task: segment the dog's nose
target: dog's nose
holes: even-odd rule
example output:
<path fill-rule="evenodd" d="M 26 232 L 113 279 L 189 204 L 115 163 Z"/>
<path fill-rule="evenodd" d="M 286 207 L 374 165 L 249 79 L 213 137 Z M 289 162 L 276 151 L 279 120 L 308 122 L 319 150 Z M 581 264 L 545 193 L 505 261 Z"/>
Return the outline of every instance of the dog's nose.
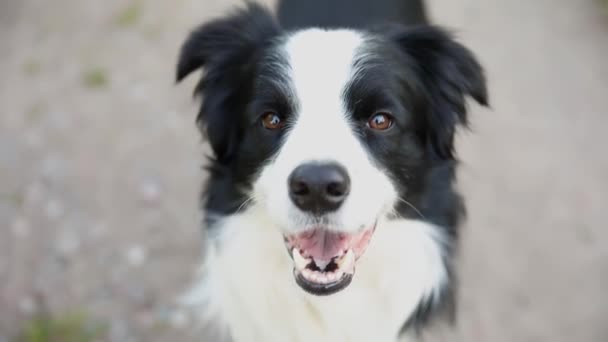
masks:
<path fill-rule="evenodd" d="M 288 179 L 289 195 L 294 204 L 301 210 L 320 214 L 337 210 L 344 201 L 348 195 L 350 190 L 350 179 L 345 169 L 340 165 L 333 163 L 307 163 L 299 166 L 292 172 Z"/>

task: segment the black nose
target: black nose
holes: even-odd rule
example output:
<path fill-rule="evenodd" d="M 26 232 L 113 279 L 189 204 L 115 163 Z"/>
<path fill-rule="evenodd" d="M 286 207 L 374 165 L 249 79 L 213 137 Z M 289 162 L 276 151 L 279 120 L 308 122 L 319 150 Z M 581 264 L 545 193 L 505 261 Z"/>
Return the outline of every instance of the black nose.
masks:
<path fill-rule="evenodd" d="M 312 212 L 316 214 L 320 214 L 337 210 L 346 198 L 350 190 L 350 180 L 345 169 L 339 165 L 334 163 L 308 163 L 299 166 L 292 172 L 288 179 L 289 193 L 291 199 L 296 206 L 304 211 Z"/>

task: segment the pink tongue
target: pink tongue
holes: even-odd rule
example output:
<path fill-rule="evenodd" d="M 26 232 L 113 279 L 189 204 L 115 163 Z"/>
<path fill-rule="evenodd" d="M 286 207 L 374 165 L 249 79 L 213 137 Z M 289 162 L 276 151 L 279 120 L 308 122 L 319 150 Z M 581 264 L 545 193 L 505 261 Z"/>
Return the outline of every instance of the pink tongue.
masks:
<path fill-rule="evenodd" d="M 337 255 L 342 251 L 347 249 L 350 241 L 350 234 L 333 232 L 322 229 L 316 229 L 316 230 L 304 232 L 294 237 L 293 242 L 302 249 L 304 250 L 307 255 L 312 257 L 316 260 L 324 260 L 328 261 Z"/>

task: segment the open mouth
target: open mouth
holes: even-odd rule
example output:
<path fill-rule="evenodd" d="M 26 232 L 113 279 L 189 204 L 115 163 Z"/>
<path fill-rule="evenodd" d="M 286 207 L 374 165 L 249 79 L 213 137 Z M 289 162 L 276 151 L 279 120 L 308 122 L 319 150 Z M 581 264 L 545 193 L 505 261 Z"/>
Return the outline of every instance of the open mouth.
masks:
<path fill-rule="evenodd" d="M 355 272 L 356 263 L 365 250 L 375 229 L 375 225 L 370 228 L 354 233 L 337 232 L 328 230 L 324 228 L 316 228 L 297 234 L 285 236 L 285 243 L 294 262 L 294 276 L 297 284 L 306 291 L 315 295 L 328 295 L 333 294 L 347 287 L 351 282 Z"/>

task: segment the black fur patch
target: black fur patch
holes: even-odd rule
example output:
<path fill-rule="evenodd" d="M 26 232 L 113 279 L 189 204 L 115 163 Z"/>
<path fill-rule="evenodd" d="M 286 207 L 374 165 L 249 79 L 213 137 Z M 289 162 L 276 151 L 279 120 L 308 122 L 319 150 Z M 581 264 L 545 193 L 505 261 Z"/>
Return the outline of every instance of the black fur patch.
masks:
<path fill-rule="evenodd" d="M 262 96 L 284 99 L 286 96 L 276 96 L 278 87 L 265 80 L 277 80 L 276 71 L 268 67 L 268 60 L 277 56 L 267 54 L 281 32 L 274 18 L 268 10 L 256 4 L 249 4 L 246 8 L 238 11 L 227 17 L 204 24 L 192 32 L 182 47 L 177 67 L 177 81 L 180 81 L 192 72 L 200 68 L 204 69 L 203 75 L 195 90 L 195 94 L 201 95 L 203 99 L 197 119 L 197 123 L 203 135 L 207 136 L 214 154 L 210 159 L 210 177 L 206 187 L 204 205 L 207 212 L 208 227 L 212 227 L 214 217 L 231 214 L 243 206 L 246 198 L 243 192 L 249 189 L 251 178 L 259 164 L 271 155 L 276 148 L 277 137 L 266 136 L 263 130 L 257 129 L 255 116 L 263 112 Z"/>
<path fill-rule="evenodd" d="M 393 26 L 372 31 L 376 36 L 370 39 L 363 57 L 354 63 L 360 70 L 357 78 L 347 87 L 346 96 L 352 120 L 356 123 L 367 120 L 372 113 L 379 110 L 391 113 L 396 123 L 387 132 L 376 132 L 364 129 L 359 132 L 363 143 L 382 169 L 389 173 L 397 187 L 401 201 L 397 206 L 398 216 L 419 219 L 435 224 L 443 231 L 444 263 L 448 272 L 448 280 L 444 288 L 421 302 L 413 315 L 403 326 L 403 331 L 411 327 L 418 329 L 428 324 L 431 318 L 443 313 L 447 317 L 453 317 L 455 305 L 455 280 L 452 264 L 458 233 L 458 227 L 465 214 L 465 206 L 461 197 L 454 188 L 457 162 L 454 153 L 454 133 L 459 125 L 466 126 L 467 122 L 466 96 L 471 97 L 484 106 L 488 104 L 485 80 L 482 69 L 469 50 L 453 40 L 444 30 L 432 26 L 412 28 Z M 365 127 L 360 124 L 353 127 Z"/>

